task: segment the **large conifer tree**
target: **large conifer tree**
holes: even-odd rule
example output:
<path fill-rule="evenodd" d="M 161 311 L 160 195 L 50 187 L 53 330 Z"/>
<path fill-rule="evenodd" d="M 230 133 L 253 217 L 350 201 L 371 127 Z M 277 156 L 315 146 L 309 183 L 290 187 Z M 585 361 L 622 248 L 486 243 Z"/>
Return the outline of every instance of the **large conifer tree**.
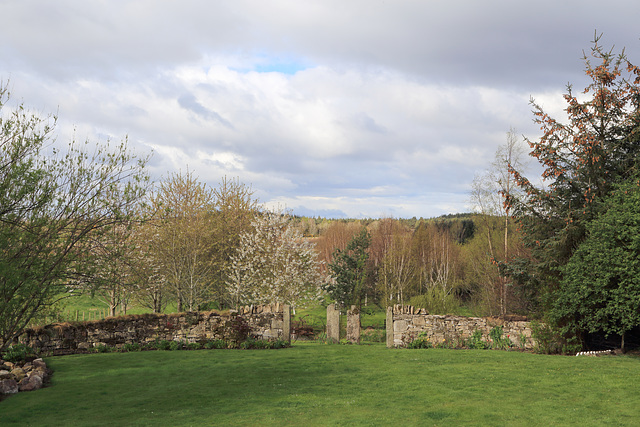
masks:
<path fill-rule="evenodd" d="M 568 123 L 562 123 L 552 117 L 533 101 L 535 119 L 544 133 L 538 141 L 529 141 L 532 156 L 540 162 L 544 169 L 545 187 L 539 188 L 512 167 L 511 171 L 525 195 L 506 194 L 506 201 L 522 228 L 525 244 L 531 248 L 534 257 L 530 260 L 514 260 L 506 266 L 511 276 L 538 288 L 546 309 L 550 308 L 563 290 L 563 268 L 587 236 L 587 225 L 602 213 L 602 201 L 610 194 L 616 183 L 624 181 L 634 174 L 640 150 L 640 69 L 629 62 L 624 54 L 614 54 L 613 50 L 604 50 L 596 36 L 589 56 L 585 55 L 586 75 L 592 80 L 581 95 L 575 95 L 570 85 L 565 96 Z M 566 313 L 560 318 L 553 319 L 564 325 L 580 313 Z"/>

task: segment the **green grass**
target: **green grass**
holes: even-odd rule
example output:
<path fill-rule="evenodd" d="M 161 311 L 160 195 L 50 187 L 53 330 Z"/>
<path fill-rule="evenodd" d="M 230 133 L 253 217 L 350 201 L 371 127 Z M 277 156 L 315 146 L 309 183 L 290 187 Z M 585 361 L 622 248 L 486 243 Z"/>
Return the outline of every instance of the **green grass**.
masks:
<path fill-rule="evenodd" d="M 52 386 L 35 392 L 18 394 L 0 402 L 1 425 L 69 425 L 80 426 L 103 425 L 172 425 L 527 425 L 635 425 L 640 411 L 640 395 L 637 388 L 640 360 L 629 357 L 571 357 L 538 355 L 514 352 L 471 350 L 390 350 L 381 345 L 355 346 L 298 344 L 289 349 L 248 351 L 226 350 L 166 352 L 162 351 L 115 354 L 76 355 L 46 359 L 55 371 Z"/>

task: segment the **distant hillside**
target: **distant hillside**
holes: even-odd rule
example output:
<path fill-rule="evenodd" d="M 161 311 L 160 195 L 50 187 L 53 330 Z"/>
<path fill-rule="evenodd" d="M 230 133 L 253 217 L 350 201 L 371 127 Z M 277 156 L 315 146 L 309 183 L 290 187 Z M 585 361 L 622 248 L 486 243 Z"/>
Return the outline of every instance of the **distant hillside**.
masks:
<path fill-rule="evenodd" d="M 475 230 L 475 224 L 474 219 L 479 214 L 469 213 L 458 213 L 444 215 L 432 218 L 409 218 L 393 219 L 408 228 L 414 231 L 422 224 L 436 223 L 439 228 L 448 229 L 454 239 L 459 243 L 463 243 L 472 238 Z M 303 235 L 310 238 L 319 237 L 334 223 L 342 223 L 347 224 L 356 223 L 369 228 L 381 219 L 330 219 L 318 217 L 311 217 L 295 216 L 291 219 L 299 228 Z"/>

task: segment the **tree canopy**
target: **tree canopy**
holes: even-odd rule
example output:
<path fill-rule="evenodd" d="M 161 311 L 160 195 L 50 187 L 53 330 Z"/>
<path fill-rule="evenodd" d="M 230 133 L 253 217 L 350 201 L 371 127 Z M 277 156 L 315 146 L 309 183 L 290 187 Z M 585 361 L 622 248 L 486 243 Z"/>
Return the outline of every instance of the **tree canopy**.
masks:
<path fill-rule="evenodd" d="M 86 147 L 72 142 L 65 153 L 59 153 L 52 145 L 56 117 L 43 117 L 30 113 L 21 103 L 12 109 L 7 104 L 10 98 L 6 85 L 0 87 L 0 350 L 7 346 L 30 322 L 51 307 L 68 285 L 87 278 L 96 272 L 95 243 L 115 227 L 127 226 L 138 206 L 144 199 L 148 178 L 144 170 L 145 160 L 138 160 L 130 154 L 124 142 L 114 147 L 107 144 L 99 147 L 92 153 L 87 151 Z"/>
<path fill-rule="evenodd" d="M 318 256 L 313 244 L 304 239 L 300 232 L 291 225 L 289 215 L 279 212 L 264 211 L 257 215 L 252 222 L 252 229 L 241 234 L 239 247 L 231 259 L 228 276 L 227 289 L 236 307 L 242 304 L 256 304 L 280 302 L 292 305 L 294 309 L 310 301 L 318 301 L 322 296 L 322 278 Z"/>
<path fill-rule="evenodd" d="M 368 250 L 371 240 L 371 236 L 365 227 L 362 227 L 361 231 L 351 239 L 344 250 L 337 249 L 333 255 L 333 261 L 328 265 L 331 271 L 331 275 L 334 280 L 327 285 L 327 290 L 331 297 L 342 307 L 348 307 L 353 304 L 360 305 L 361 300 L 366 279 L 366 267 L 369 256 Z"/>
<path fill-rule="evenodd" d="M 623 53 L 619 54 L 603 49 L 597 36 L 589 55 L 584 55 L 586 75 L 592 80 L 581 95 L 576 95 L 569 84 L 565 97 L 568 122 L 564 124 L 552 117 L 533 101 L 535 119 L 544 133 L 538 141 L 528 141 L 531 148 L 531 155 L 539 161 L 543 168 L 544 187 L 537 186 L 511 166 L 511 171 L 524 195 L 506 192 L 506 202 L 522 229 L 524 242 L 532 251 L 532 258 L 515 260 L 509 263 L 508 270 L 512 277 L 538 289 L 546 310 L 550 309 L 573 281 L 564 280 L 565 267 L 588 237 L 588 226 L 597 227 L 602 223 L 597 221 L 607 205 L 604 201 L 618 184 L 627 180 L 636 173 L 640 150 L 640 69 L 632 64 Z"/>
<path fill-rule="evenodd" d="M 587 224 L 587 236 L 584 242 L 579 246 L 563 269 L 562 285 L 556 293 L 557 297 L 553 302 L 552 315 L 563 327 L 565 333 L 578 334 L 582 331 L 591 332 L 603 332 L 607 335 L 616 334 L 623 337 L 622 348 L 624 348 L 624 334 L 640 323 L 640 180 L 634 179 L 620 185 L 602 204 L 603 213 Z"/>

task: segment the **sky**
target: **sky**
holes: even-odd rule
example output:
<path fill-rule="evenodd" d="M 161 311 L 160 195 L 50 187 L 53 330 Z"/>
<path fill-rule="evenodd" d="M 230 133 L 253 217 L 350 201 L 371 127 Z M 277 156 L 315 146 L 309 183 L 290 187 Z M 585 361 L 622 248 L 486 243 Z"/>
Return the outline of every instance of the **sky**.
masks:
<path fill-rule="evenodd" d="M 589 53 L 595 33 L 602 34 L 601 44 L 640 63 L 640 1 L 549 0 L 533 1 L 504 0 L 426 1 L 382 0 L 235 0 L 231 1 L 159 0 L 4 0 L 0 2 L 0 80 L 9 84 L 14 102 L 22 102 L 38 114 L 57 113 L 56 144 L 87 140 L 96 144 L 128 138 L 128 147 L 141 157 L 151 154 L 148 167 L 154 181 L 188 171 L 213 188 L 226 176 L 252 187 L 255 197 L 269 207 L 285 208 L 298 215 L 338 218 L 426 218 L 471 211 L 469 195 L 474 176 L 486 170 L 512 127 L 519 136 L 535 140 L 541 133 L 531 114 L 530 98 L 561 119 L 564 106 L 562 96 L 568 83 L 581 90 L 587 84 L 582 56 Z"/>

